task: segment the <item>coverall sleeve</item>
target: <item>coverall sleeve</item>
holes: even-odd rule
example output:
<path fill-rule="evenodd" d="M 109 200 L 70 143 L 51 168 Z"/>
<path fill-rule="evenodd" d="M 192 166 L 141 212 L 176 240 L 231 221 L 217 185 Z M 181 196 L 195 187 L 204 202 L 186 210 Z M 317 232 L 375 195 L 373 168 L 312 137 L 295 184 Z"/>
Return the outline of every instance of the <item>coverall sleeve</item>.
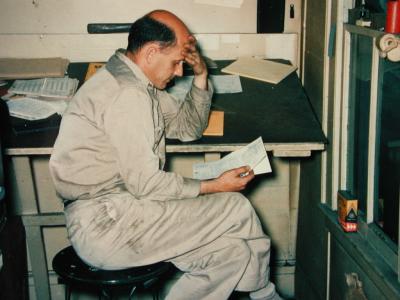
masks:
<path fill-rule="evenodd" d="M 180 103 L 166 92 L 164 92 L 164 98 L 160 102 L 164 117 L 166 129 L 166 137 L 171 138 L 178 139 L 182 141 L 192 141 L 200 138 L 208 123 L 208 119 L 213 91 L 212 83 L 208 80 L 208 90 L 203 90 L 198 88 L 192 83 L 191 89 L 188 92 L 184 101 Z"/>
<path fill-rule="evenodd" d="M 154 149 L 154 127 L 152 115 L 152 106 L 150 97 L 144 91 L 140 91 L 134 88 L 125 88 L 120 93 L 106 111 L 104 115 L 104 125 L 105 131 L 112 145 L 115 149 L 116 157 L 121 176 L 125 184 L 128 191 L 137 199 L 149 199 L 162 201 L 197 197 L 200 191 L 200 181 L 183 177 L 177 173 L 167 172 L 160 170 L 160 159 Z"/>

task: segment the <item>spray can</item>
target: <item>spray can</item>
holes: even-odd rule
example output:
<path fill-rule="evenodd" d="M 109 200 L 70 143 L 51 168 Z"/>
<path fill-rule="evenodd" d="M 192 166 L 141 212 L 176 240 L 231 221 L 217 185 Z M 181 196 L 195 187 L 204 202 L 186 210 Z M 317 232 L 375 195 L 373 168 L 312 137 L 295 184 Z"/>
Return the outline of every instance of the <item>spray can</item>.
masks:
<path fill-rule="evenodd" d="M 385 31 L 388 33 L 400 33 L 400 0 L 389 0 L 387 3 L 387 9 L 386 22 Z"/>

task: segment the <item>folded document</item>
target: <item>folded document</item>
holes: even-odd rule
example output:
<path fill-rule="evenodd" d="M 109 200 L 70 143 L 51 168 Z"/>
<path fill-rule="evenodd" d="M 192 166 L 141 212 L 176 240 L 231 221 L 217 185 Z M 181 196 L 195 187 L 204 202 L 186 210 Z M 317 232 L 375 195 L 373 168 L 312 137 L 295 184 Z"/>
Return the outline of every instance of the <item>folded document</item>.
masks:
<path fill-rule="evenodd" d="M 203 180 L 216 178 L 226 171 L 243 166 L 249 166 L 254 172 L 254 174 L 259 174 L 271 172 L 271 168 L 267 153 L 265 149 L 261 136 L 254 141 L 246 146 L 225 156 L 221 160 L 204 163 L 198 163 L 193 165 L 193 178 Z"/>

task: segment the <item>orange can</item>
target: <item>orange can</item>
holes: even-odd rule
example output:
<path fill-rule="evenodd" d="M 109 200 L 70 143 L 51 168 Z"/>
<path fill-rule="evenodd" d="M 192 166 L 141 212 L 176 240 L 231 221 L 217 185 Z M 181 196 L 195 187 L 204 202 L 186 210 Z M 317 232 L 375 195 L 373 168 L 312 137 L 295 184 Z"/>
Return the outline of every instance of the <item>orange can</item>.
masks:
<path fill-rule="evenodd" d="M 345 232 L 353 232 L 357 231 L 358 207 L 358 200 L 350 192 L 341 190 L 342 191 L 338 191 L 337 197 L 338 203 L 338 220 L 340 224 Z"/>

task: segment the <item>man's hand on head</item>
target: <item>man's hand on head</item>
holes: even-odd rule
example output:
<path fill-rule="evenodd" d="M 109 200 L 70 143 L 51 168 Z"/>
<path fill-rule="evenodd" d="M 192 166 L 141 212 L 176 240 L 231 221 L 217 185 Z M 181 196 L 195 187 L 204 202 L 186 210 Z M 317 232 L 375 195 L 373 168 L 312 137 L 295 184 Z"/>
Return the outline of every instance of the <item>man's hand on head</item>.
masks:
<path fill-rule="evenodd" d="M 192 36 L 190 36 L 185 44 L 184 43 L 182 54 L 184 57 L 185 62 L 189 64 L 193 70 L 195 76 L 194 83 L 197 87 L 203 89 L 207 89 L 207 76 L 208 74 L 207 67 L 196 46 L 196 39 Z"/>

